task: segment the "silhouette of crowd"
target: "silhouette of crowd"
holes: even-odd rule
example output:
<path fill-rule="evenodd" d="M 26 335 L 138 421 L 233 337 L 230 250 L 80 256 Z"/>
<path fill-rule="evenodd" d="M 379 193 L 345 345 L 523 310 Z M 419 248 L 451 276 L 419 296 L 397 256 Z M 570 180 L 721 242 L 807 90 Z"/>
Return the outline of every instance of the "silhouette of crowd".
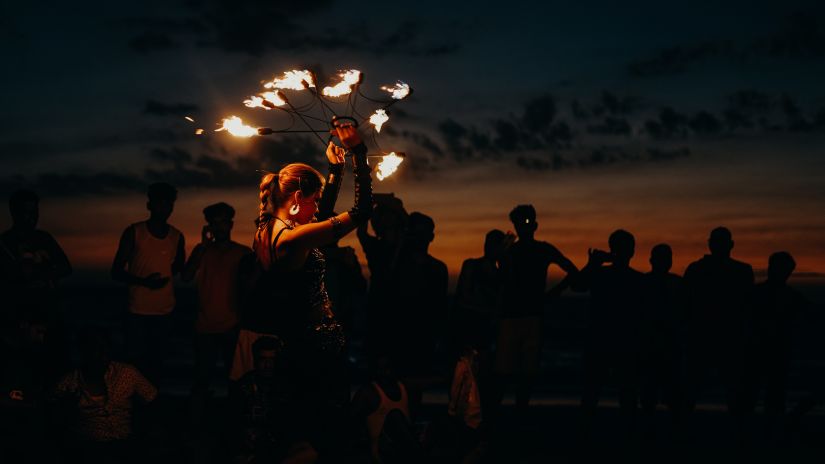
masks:
<path fill-rule="evenodd" d="M 52 462 L 140 462 L 148 458 L 145 443 L 157 438 L 170 414 L 161 411 L 171 354 L 172 315 L 177 305 L 174 281 L 195 282 L 198 312 L 188 334 L 192 339 L 191 388 L 184 413 L 193 429 L 217 416 L 225 419 L 212 455 L 190 453 L 205 462 L 496 462 L 505 430 L 530 419 L 531 399 L 541 373 L 547 314 L 561 305 L 564 292 L 588 296 L 585 337 L 582 341 L 580 398 L 575 447 L 597 446 L 601 396 L 607 387 L 615 389 L 620 416 L 616 434 L 628 445 L 657 435 L 663 409 L 674 440 L 700 435 L 692 421 L 700 404 L 716 398 L 725 406 L 731 443 L 753 443 L 758 432 L 780 442 L 790 420 L 813 408 L 813 400 L 788 407 L 787 390 L 794 327 L 810 310 L 809 302 L 787 282 L 795 270 L 795 259 L 783 250 L 770 255 L 766 281 L 756 284 L 752 267 L 733 258 L 734 242 L 731 231 L 721 226 L 709 232 L 708 254 L 690 264 L 682 277 L 672 272 L 673 252 L 666 242 L 650 249 L 647 273 L 630 265 L 636 253 L 635 235 L 621 228 L 608 236 L 608 250 L 591 248 L 581 269 L 552 244 L 535 238 L 539 226 L 533 205 L 517 205 L 508 216 L 515 233 L 492 230 L 486 234 L 482 256 L 464 261 L 453 298 L 448 297 L 448 267 L 428 252 L 437 232 L 432 218 L 420 212 L 409 213 L 393 194 L 372 194 L 364 147 L 352 127 L 340 126 L 337 134 L 345 148 L 328 147 L 329 175 L 297 162 L 261 179 L 260 214 L 251 248 L 232 240 L 235 209 L 222 201 L 205 207 L 201 239 L 186 259 L 184 235 L 169 222 L 178 195 L 174 186 L 152 183 L 147 192 L 148 219 L 128 225 L 122 233 L 110 277 L 127 288 L 125 326 L 117 331 L 94 325 L 69 333 L 57 283 L 73 272 L 66 255 L 52 236 L 37 228 L 40 199 L 35 192 L 20 189 L 8 199 L 13 226 L 0 237 L 3 294 L 0 399 L 6 453 Z M 356 195 L 351 211 L 333 213 L 346 158 L 352 156 Z M 355 249 L 338 245 L 340 238 L 355 230 L 370 274 L 367 283 Z M 447 391 L 447 405 L 434 414 L 425 397 Z M 768 431 L 754 431 L 752 423 L 761 402 Z M 548 270 L 553 264 L 564 273 L 548 290 Z M 125 339 L 123 350 L 114 349 L 115 339 Z M 225 391 L 223 403 L 212 396 Z"/>

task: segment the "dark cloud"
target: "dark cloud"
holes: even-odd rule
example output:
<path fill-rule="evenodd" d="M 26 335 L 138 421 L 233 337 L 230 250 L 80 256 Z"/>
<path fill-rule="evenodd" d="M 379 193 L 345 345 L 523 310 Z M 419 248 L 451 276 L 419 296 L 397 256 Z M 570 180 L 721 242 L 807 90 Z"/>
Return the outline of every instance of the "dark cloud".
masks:
<path fill-rule="evenodd" d="M 525 170 L 532 171 L 545 171 L 551 169 L 552 165 L 550 161 L 536 157 L 532 157 L 520 156 L 516 158 L 516 164 L 521 168 Z"/>
<path fill-rule="evenodd" d="M 751 89 L 740 90 L 731 94 L 727 97 L 728 103 L 728 108 L 751 114 L 767 113 L 774 109 L 776 102 L 773 96 L 763 92 Z"/>
<path fill-rule="evenodd" d="M 787 130 L 793 132 L 807 132 L 815 129 L 815 124 L 807 119 L 795 101 L 788 94 L 783 94 L 780 103 L 782 111 L 785 116 Z"/>
<path fill-rule="evenodd" d="M 637 77 L 663 76 L 683 73 L 710 60 L 718 59 L 739 64 L 750 62 L 757 62 L 759 58 L 805 59 L 805 60 L 825 58 L 825 7 L 820 3 L 816 5 L 809 5 L 805 11 L 798 11 L 780 20 L 773 30 L 751 40 L 722 40 L 675 46 L 658 51 L 654 56 L 631 62 L 627 68 L 630 75 Z"/>
<path fill-rule="evenodd" d="M 411 141 L 423 149 L 431 155 L 439 158 L 444 156 L 444 151 L 429 135 L 420 132 L 404 130 L 400 134 L 400 136 Z M 392 128 L 388 127 L 387 129 L 389 135 L 393 135 L 395 132 Z"/>
<path fill-rule="evenodd" d="M 143 113 L 146 114 L 156 116 L 185 116 L 195 113 L 200 110 L 197 105 L 190 103 L 173 103 L 169 104 L 150 99 L 145 102 Z"/>
<path fill-rule="evenodd" d="M 721 55 L 729 55 L 735 53 L 735 45 L 731 42 L 705 42 L 699 44 L 673 47 L 661 50 L 654 57 L 632 62 L 628 65 L 628 72 L 634 77 L 647 77 L 680 74 L 686 71 L 693 65 L 713 57 L 717 57 Z"/>
<path fill-rule="evenodd" d="M 278 171 L 282 166 L 291 162 L 304 162 L 318 167 L 322 165 L 323 152 L 313 140 L 300 137 L 273 139 L 260 137 L 253 140 L 247 153 L 237 156 L 230 156 L 207 153 L 195 156 L 185 149 L 177 147 L 151 149 L 148 154 L 149 165 L 142 172 L 128 173 L 110 171 L 93 173 L 46 173 L 27 178 L 18 175 L 0 179 L 0 191 L 8 192 L 21 187 L 31 188 L 48 195 L 68 197 L 104 194 L 118 194 L 141 191 L 150 183 L 160 181 L 168 182 L 180 188 L 230 188 L 254 185 L 260 177 L 258 170 Z"/>
<path fill-rule="evenodd" d="M 602 146 L 592 150 L 588 155 L 577 160 L 578 165 L 583 168 L 596 167 L 614 164 L 620 162 L 635 161 L 639 159 L 639 155 L 626 151 L 627 149 L 622 146 Z"/>
<path fill-rule="evenodd" d="M 571 113 L 575 119 L 580 120 L 588 120 L 591 116 L 590 112 L 583 103 L 582 103 L 577 99 L 571 100 L 570 107 Z"/>
<path fill-rule="evenodd" d="M 649 148 L 647 150 L 647 156 L 650 161 L 667 161 L 687 157 L 691 155 L 690 149 L 686 147 L 682 147 L 673 149 Z"/>
<path fill-rule="evenodd" d="M 169 148 L 171 149 L 159 148 L 152 149 L 149 153 L 150 158 L 163 162 L 171 162 L 177 164 L 184 164 L 192 161 L 192 156 L 188 151 L 175 147 Z"/>
<path fill-rule="evenodd" d="M 19 176 L 14 176 L 0 180 L 0 191 L 7 193 L 20 188 L 29 188 L 49 197 L 69 197 L 118 193 L 144 190 L 147 184 L 137 176 L 116 172 L 101 172 L 103 173 L 79 174 L 55 173 L 45 173 L 30 179 Z"/>
<path fill-rule="evenodd" d="M 707 111 L 700 111 L 691 117 L 688 122 L 688 126 L 695 134 L 706 135 L 715 135 L 720 133 L 723 129 L 723 124 L 715 115 Z"/>
<path fill-rule="evenodd" d="M 33 157 L 43 157 L 102 150 L 113 150 L 132 145 L 153 144 L 168 144 L 178 142 L 182 137 L 180 131 L 165 129 L 138 128 L 128 132 L 116 133 L 101 133 L 82 135 L 60 139 L 50 138 L 48 132 L 39 140 L 28 139 L 0 141 L 0 152 L 7 158 L 23 159 Z"/>
<path fill-rule="evenodd" d="M 469 132 L 468 129 L 452 119 L 448 119 L 438 124 L 437 128 L 446 145 L 447 150 L 456 157 L 461 158 L 469 156 L 470 147 L 464 145 L 464 141 Z"/>
<path fill-rule="evenodd" d="M 627 116 L 632 114 L 643 107 L 642 102 L 639 98 L 631 96 L 619 96 L 606 90 L 602 92 L 599 102 L 593 106 L 591 110 L 594 115 L 599 116 L 606 114 L 613 116 Z"/>
<path fill-rule="evenodd" d="M 452 54 L 460 48 L 457 41 L 443 36 L 459 26 L 407 19 L 393 25 L 377 26 L 364 20 L 330 26 L 313 22 L 315 17 L 333 4 L 332 0 L 287 3 L 264 0 L 205 0 L 189 3 L 189 15 L 154 18 L 129 18 L 123 23 L 142 32 L 129 43 L 133 50 L 144 53 L 176 47 L 178 41 L 194 42 L 197 46 L 216 48 L 229 52 L 260 56 L 269 51 L 346 50 L 367 52 L 379 55 L 396 54 L 431 57 Z"/>
<path fill-rule="evenodd" d="M 688 117 L 671 107 L 665 107 L 660 110 L 657 119 L 645 121 L 645 130 L 650 136 L 656 139 L 665 139 L 681 137 L 685 137 L 687 134 Z"/>
<path fill-rule="evenodd" d="M 627 136 L 632 135 L 632 128 L 627 119 L 615 117 L 606 117 L 601 123 L 587 126 L 587 131 L 592 134 Z"/>

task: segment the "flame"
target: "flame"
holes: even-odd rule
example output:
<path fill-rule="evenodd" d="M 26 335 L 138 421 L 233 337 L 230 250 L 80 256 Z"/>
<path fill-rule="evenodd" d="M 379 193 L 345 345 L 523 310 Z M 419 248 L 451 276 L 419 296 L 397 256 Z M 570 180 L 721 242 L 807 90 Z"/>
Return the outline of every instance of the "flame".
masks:
<path fill-rule="evenodd" d="M 400 164 L 404 161 L 404 157 L 398 156 L 394 151 L 383 157 L 383 159 L 377 166 L 376 176 L 380 182 L 381 181 L 390 176 L 397 170 Z"/>
<path fill-rule="evenodd" d="M 347 70 L 338 75 L 343 79 L 333 87 L 325 87 L 322 91 L 323 95 L 332 97 L 336 97 L 346 95 L 352 92 L 352 87 L 360 81 L 361 72 L 357 70 Z"/>
<path fill-rule="evenodd" d="M 269 110 L 274 106 L 282 106 L 286 104 L 286 102 L 278 91 L 273 92 L 271 91 L 262 93 L 258 96 L 252 96 L 243 102 L 247 107 L 254 108 L 262 108 Z"/>
<path fill-rule="evenodd" d="M 202 135 L 204 133 L 204 129 L 200 128 L 199 128 L 195 130 L 195 135 Z"/>
<path fill-rule="evenodd" d="M 391 93 L 393 99 L 400 100 L 404 98 L 409 95 L 410 91 L 410 86 L 402 81 L 398 81 L 393 87 L 383 86 L 382 85 L 381 89 Z"/>
<path fill-rule="evenodd" d="M 309 87 L 315 87 L 314 79 L 310 71 L 306 70 L 292 70 L 284 73 L 282 78 L 275 78 L 271 81 L 264 84 L 264 88 L 271 89 L 305 90 L 305 88 L 302 82 L 306 81 Z"/>
<path fill-rule="evenodd" d="M 194 122 L 194 119 L 193 118 L 189 116 L 185 116 L 184 119 L 188 120 L 190 122 Z"/>
<path fill-rule="evenodd" d="M 384 123 L 386 123 L 389 119 L 389 117 L 384 109 L 377 109 L 374 114 L 370 116 L 369 121 L 371 123 L 375 126 L 376 132 L 380 133 L 382 127 Z"/>
<path fill-rule="evenodd" d="M 250 137 L 258 134 L 257 128 L 245 125 L 240 117 L 234 116 L 222 119 L 222 127 L 215 130 L 216 132 L 226 130 L 232 135 L 238 137 Z"/>

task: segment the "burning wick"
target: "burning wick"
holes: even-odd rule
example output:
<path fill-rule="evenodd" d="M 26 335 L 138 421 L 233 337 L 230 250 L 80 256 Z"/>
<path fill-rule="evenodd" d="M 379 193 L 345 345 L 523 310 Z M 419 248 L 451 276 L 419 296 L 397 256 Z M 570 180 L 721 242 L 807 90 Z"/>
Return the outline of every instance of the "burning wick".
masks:
<path fill-rule="evenodd" d="M 380 133 L 382 127 L 384 123 L 386 123 L 389 119 L 389 117 L 384 109 L 377 109 L 374 114 L 370 116 L 369 121 L 371 123 L 375 126 L 376 132 Z"/>
<path fill-rule="evenodd" d="M 381 89 L 391 93 L 392 98 L 396 100 L 400 100 L 408 96 L 411 90 L 409 85 L 401 81 L 397 81 L 397 83 L 393 87 L 383 86 L 382 85 Z"/>
<path fill-rule="evenodd" d="M 397 154 L 392 152 L 384 156 L 382 161 L 378 163 L 376 175 L 379 181 L 382 181 L 393 174 L 404 160 L 405 155 L 402 153 Z"/>
<path fill-rule="evenodd" d="M 334 86 L 330 87 L 325 87 L 322 91 L 323 95 L 331 97 L 336 97 L 346 95 L 351 93 L 353 87 L 361 81 L 361 72 L 357 70 L 349 70 L 338 74 L 341 76 L 342 80 Z"/>
<path fill-rule="evenodd" d="M 190 122 L 194 123 L 194 119 L 193 118 L 189 116 L 185 116 L 184 119 L 188 120 Z"/>
<path fill-rule="evenodd" d="M 311 72 L 307 70 L 292 70 L 284 73 L 283 77 L 274 79 L 271 81 L 264 84 L 264 88 L 272 89 L 304 90 L 305 86 L 302 82 L 306 81 L 309 87 L 315 87 L 314 78 Z"/>
<path fill-rule="evenodd" d="M 240 117 L 235 116 L 231 116 L 222 120 L 222 126 L 214 132 L 224 131 L 225 130 L 235 137 L 250 137 L 258 134 L 258 130 L 253 127 L 245 125 Z"/>
<path fill-rule="evenodd" d="M 270 92 L 261 93 L 260 96 L 252 96 L 248 99 L 244 101 L 245 106 L 252 108 L 263 108 L 267 110 L 286 105 L 287 103 L 280 91 Z"/>

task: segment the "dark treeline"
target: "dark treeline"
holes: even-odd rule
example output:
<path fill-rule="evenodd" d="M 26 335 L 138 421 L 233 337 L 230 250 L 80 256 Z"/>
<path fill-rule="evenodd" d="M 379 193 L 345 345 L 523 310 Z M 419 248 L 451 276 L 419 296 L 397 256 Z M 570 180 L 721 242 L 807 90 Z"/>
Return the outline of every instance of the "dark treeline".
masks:
<path fill-rule="evenodd" d="M 682 276 L 672 273 L 672 249 L 666 242 L 652 247 L 644 271 L 630 265 L 636 253 L 634 234 L 620 228 L 608 236 L 609 250 L 591 248 L 581 269 L 553 245 L 534 238 L 539 226 L 533 205 L 517 205 L 508 215 L 515 233 L 492 230 L 486 236 L 482 256 L 464 261 L 454 297 L 449 300 L 447 266 L 428 252 L 437 230 L 433 219 L 420 212 L 407 212 L 400 199 L 391 194 L 373 196 L 363 143 L 344 126 L 338 134 L 346 149 L 330 146 L 328 176 L 297 162 L 261 179 L 260 214 L 251 248 L 232 240 L 235 208 L 223 202 L 205 206 L 201 240 L 186 258 L 184 235 L 168 222 L 178 195 L 174 186 L 155 183 L 147 191 L 148 219 L 124 227 L 110 277 L 128 289 L 122 327 L 75 323 L 58 290 L 58 282 L 73 272 L 68 258 L 52 236 L 37 228 L 40 197 L 34 192 L 20 189 L 8 199 L 13 226 L 0 237 L 3 301 L 0 355 L 0 424 L 5 456 L 25 456 L 28 462 L 483 462 L 520 459 L 518 446 L 508 441 L 511 431 L 536 420 L 532 396 L 541 373 L 546 312 L 557 308 L 564 293 L 589 297 L 582 351 L 579 409 L 562 427 L 575 430 L 573 441 L 559 445 L 574 455 L 599 447 L 605 435 L 599 401 L 608 386 L 618 401 L 619 420 L 609 422 L 607 435 L 626 448 L 700 446 L 705 438 L 696 418 L 713 393 L 722 390 L 725 413 L 720 440 L 732 449 L 792 447 L 804 415 L 816 406 L 815 386 L 804 398 L 788 402 L 787 385 L 795 325 L 816 317 L 809 302 L 787 282 L 795 270 L 795 259 L 784 250 L 770 254 L 767 280 L 756 283 L 751 265 L 733 259 L 734 241 L 731 231 L 721 226 L 709 232 L 708 254 L 691 263 Z M 196 283 L 196 319 L 185 335 L 191 340 L 191 372 L 169 364 L 176 353 L 173 343 L 174 279 Z M 354 157 L 355 203 L 348 212 L 334 213 L 347 150 Z M 189 377 L 190 392 L 181 407 L 166 390 L 171 377 Z M 355 231 L 371 274 L 367 283 L 355 249 L 338 245 L 339 238 Z M 424 401 L 426 393 L 448 391 L 447 408 Z M 564 272 L 557 286 L 545 288 L 551 264 Z M 538 424 L 554 421 L 552 408 Z M 559 425 L 547 426 L 548 441 Z"/>

